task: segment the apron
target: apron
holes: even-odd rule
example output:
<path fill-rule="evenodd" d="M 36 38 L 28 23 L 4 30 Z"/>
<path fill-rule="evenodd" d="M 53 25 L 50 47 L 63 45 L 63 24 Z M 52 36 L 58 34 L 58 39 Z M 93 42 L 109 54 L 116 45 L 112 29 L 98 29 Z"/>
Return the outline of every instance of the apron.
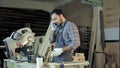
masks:
<path fill-rule="evenodd" d="M 67 22 L 67 21 L 62 25 L 64 26 L 58 26 L 58 28 L 56 30 L 55 34 L 56 48 L 62 48 L 66 46 L 64 42 L 63 35 L 64 28 Z M 72 56 L 70 51 L 66 51 L 61 54 L 61 55 L 53 57 L 53 62 L 67 62 L 72 61 Z"/>

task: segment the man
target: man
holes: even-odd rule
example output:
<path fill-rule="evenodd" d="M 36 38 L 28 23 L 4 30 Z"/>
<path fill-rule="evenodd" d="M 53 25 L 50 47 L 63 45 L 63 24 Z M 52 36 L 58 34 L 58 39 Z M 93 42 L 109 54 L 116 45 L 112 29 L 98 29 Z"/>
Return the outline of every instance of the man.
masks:
<path fill-rule="evenodd" d="M 76 48 L 80 46 L 80 39 L 78 30 L 77 26 L 73 23 L 67 20 L 66 19 L 62 11 L 63 10 L 58 9 L 54 9 L 51 13 L 51 21 L 50 25 L 52 29 L 51 35 L 50 38 L 50 42 L 53 43 L 55 42 L 55 46 L 56 45 L 54 50 L 52 51 L 51 55 L 53 58 L 53 60 L 51 61 L 56 62 L 65 62 L 72 61 L 72 56 L 71 51 L 75 50 Z"/>

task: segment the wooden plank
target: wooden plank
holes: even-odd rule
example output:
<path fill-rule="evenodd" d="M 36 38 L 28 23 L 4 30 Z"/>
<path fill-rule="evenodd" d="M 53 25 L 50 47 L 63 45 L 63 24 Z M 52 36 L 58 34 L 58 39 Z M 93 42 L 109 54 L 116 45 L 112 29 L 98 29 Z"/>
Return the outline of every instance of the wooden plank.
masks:
<path fill-rule="evenodd" d="M 118 8 L 112 8 L 110 9 L 104 8 L 103 12 L 104 10 L 103 14 L 104 12 L 104 22 L 105 28 L 112 27 L 118 27 L 118 23 L 119 25 L 118 20 L 118 14 L 119 16 L 118 12 Z M 106 11 L 106 9 L 107 9 L 107 10 Z"/>
<path fill-rule="evenodd" d="M 34 44 L 33 49 L 34 53 L 37 58 L 39 51 L 39 50 L 41 47 L 43 43 L 44 37 L 45 36 L 37 36 L 36 35 Z M 41 43 L 40 41 L 41 38 Z"/>
<path fill-rule="evenodd" d="M 107 21 L 103 20 L 105 21 L 104 26 L 105 24 L 105 28 L 118 27 L 119 27 L 119 25 L 118 20 L 114 19 L 114 20 Z"/>
<path fill-rule="evenodd" d="M 53 44 L 50 44 L 49 37 L 50 37 L 51 27 L 49 26 L 47 31 L 44 37 L 43 43 L 42 44 L 40 48 L 39 49 L 39 53 L 38 51 L 39 55 L 40 56 L 44 56 L 45 61 L 47 62 L 49 59 L 51 51 L 51 45 Z"/>
<path fill-rule="evenodd" d="M 44 57 L 44 60 L 45 62 L 48 62 L 50 56 L 50 53 L 51 53 L 51 45 L 49 40 L 49 37 L 50 37 L 51 27 L 49 26 L 47 32 L 46 33 L 45 36 L 36 36 L 36 38 L 35 38 L 35 43 L 34 43 L 34 52 L 36 54 L 36 56 L 41 56 L 41 57 Z M 42 42 L 40 43 L 40 38 L 42 38 Z M 37 50 L 38 49 L 38 50 Z M 38 51 L 38 52 L 37 52 Z"/>
<path fill-rule="evenodd" d="M 7 67 L 9 67 L 9 68 L 14 68 L 14 66 L 16 66 L 16 68 L 37 68 L 35 63 L 27 63 L 27 62 L 23 62 L 23 63 L 17 63 L 14 60 L 8 59 L 3 61 L 6 62 L 4 68 L 7 66 Z M 84 66 L 88 66 L 89 65 L 89 62 L 88 61 L 84 61 L 84 62 L 67 62 L 62 64 L 64 64 L 64 68 L 80 68 L 79 66 L 84 65 Z M 45 68 L 60 68 L 60 63 L 48 63 L 48 67 L 45 67 Z M 17 66 L 16 65 L 17 65 Z"/>
<path fill-rule="evenodd" d="M 118 0 L 103 0 L 103 8 L 104 18 L 104 22 L 105 28 L 118 27 L 119 27 L 119 22 L 118 21 L 120 17 L 120 12 L 119 14 L 120 9 L 120 7 L 119 9 L 120 3 L 119 5 L 120 1 Z"/>
<path fill-rule="evenodd" d="M 64 63 L 63 62 L 64 68 L 81 68 L 81 66 L 84 66 L 82 65 L 87 66 L 89 65 L 89 62 L 88 61 L 84 61 L 82 62 L 68 62 Z M 60 64 L 62 63 L 49 63 L 48 66 L 49 64 L 49 68 L 60 68 Z"/>
<path fill-rule="evenodd" d="M 106 8 L 114 8 L 119 7 L 119 0 L 103 0 L 103 7 Z"/>
<path fill-rule="evenodd" d="M 118 11 L 117 7 L 116 9 L 107 10 L 103 10 L 104 12 L 104 22 L 105 28 L 112 27 L 118 27 L 118 23 L 119 25 L 118 20 L 118 14 L 119 16 L 117 9 Z"/>
<path fill-rule="evenodd" d="M 93 68 L 104 68 L 105 60 L 105 56 L 103 52 L 103 50 L 105 46 L 104 41 L 104 36 L 103 38 L 104 34 L 104 25 L 102 24 L 104 24 L 102 19 L 100 18 L 104 18 L 102 16 L 102 12 L 103 11 L 99 12 L 98 22 L 96 23 L 98 23 L 97 28 L 96 41 L 95 55 L 95 66 L 94 64 L 95 67 Z"/>
<path fill-rule="evenodd" d="M 89 67 L 90 66 L 89 68 L 92 68 L 93 55 L 94 51 L 95 43 L 96 39 L 96 35 L 98 22 L 99 10 L 100 12 L 101 7 L 95 7 L 93 10 L 93 20 L 91 34 L 91 38 L 90 43 L 89 54 L 88 59 L 90 63 Z"/>

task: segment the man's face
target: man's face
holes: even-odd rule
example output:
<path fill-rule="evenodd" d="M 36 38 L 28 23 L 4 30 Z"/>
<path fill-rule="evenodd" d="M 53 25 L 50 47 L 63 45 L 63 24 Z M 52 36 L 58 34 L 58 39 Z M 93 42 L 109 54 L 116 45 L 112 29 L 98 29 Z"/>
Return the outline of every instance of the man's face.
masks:
<path fill-rule="evenodd" d="M 61 16 L 62 15 L 58 15 L 55 13 L 54 12 L 51 16 L 52 21 L 56 23 L 58 25 L 60 25 L 62 21 Z"/>

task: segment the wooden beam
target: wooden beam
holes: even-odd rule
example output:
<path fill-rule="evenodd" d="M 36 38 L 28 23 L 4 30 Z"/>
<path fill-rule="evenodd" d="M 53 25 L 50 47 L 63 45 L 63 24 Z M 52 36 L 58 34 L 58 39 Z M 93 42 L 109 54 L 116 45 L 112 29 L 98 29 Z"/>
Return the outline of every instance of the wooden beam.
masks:
<path fill-rule="evenodd" d="M 89 68 L 94 68 L 92 67 L 93 63 L 92 65 L 93 61 L 93 56 L 96 42 L 96 36 L 97 30 L 98 20 L 99 12 L 101 8 L 102 7 L 96 7 L 94 8 L 93 9 L 93 20 L 92 24 L 91 37 L 90 43 L 89 54 L 88 59 L 90 63 Z"/>

